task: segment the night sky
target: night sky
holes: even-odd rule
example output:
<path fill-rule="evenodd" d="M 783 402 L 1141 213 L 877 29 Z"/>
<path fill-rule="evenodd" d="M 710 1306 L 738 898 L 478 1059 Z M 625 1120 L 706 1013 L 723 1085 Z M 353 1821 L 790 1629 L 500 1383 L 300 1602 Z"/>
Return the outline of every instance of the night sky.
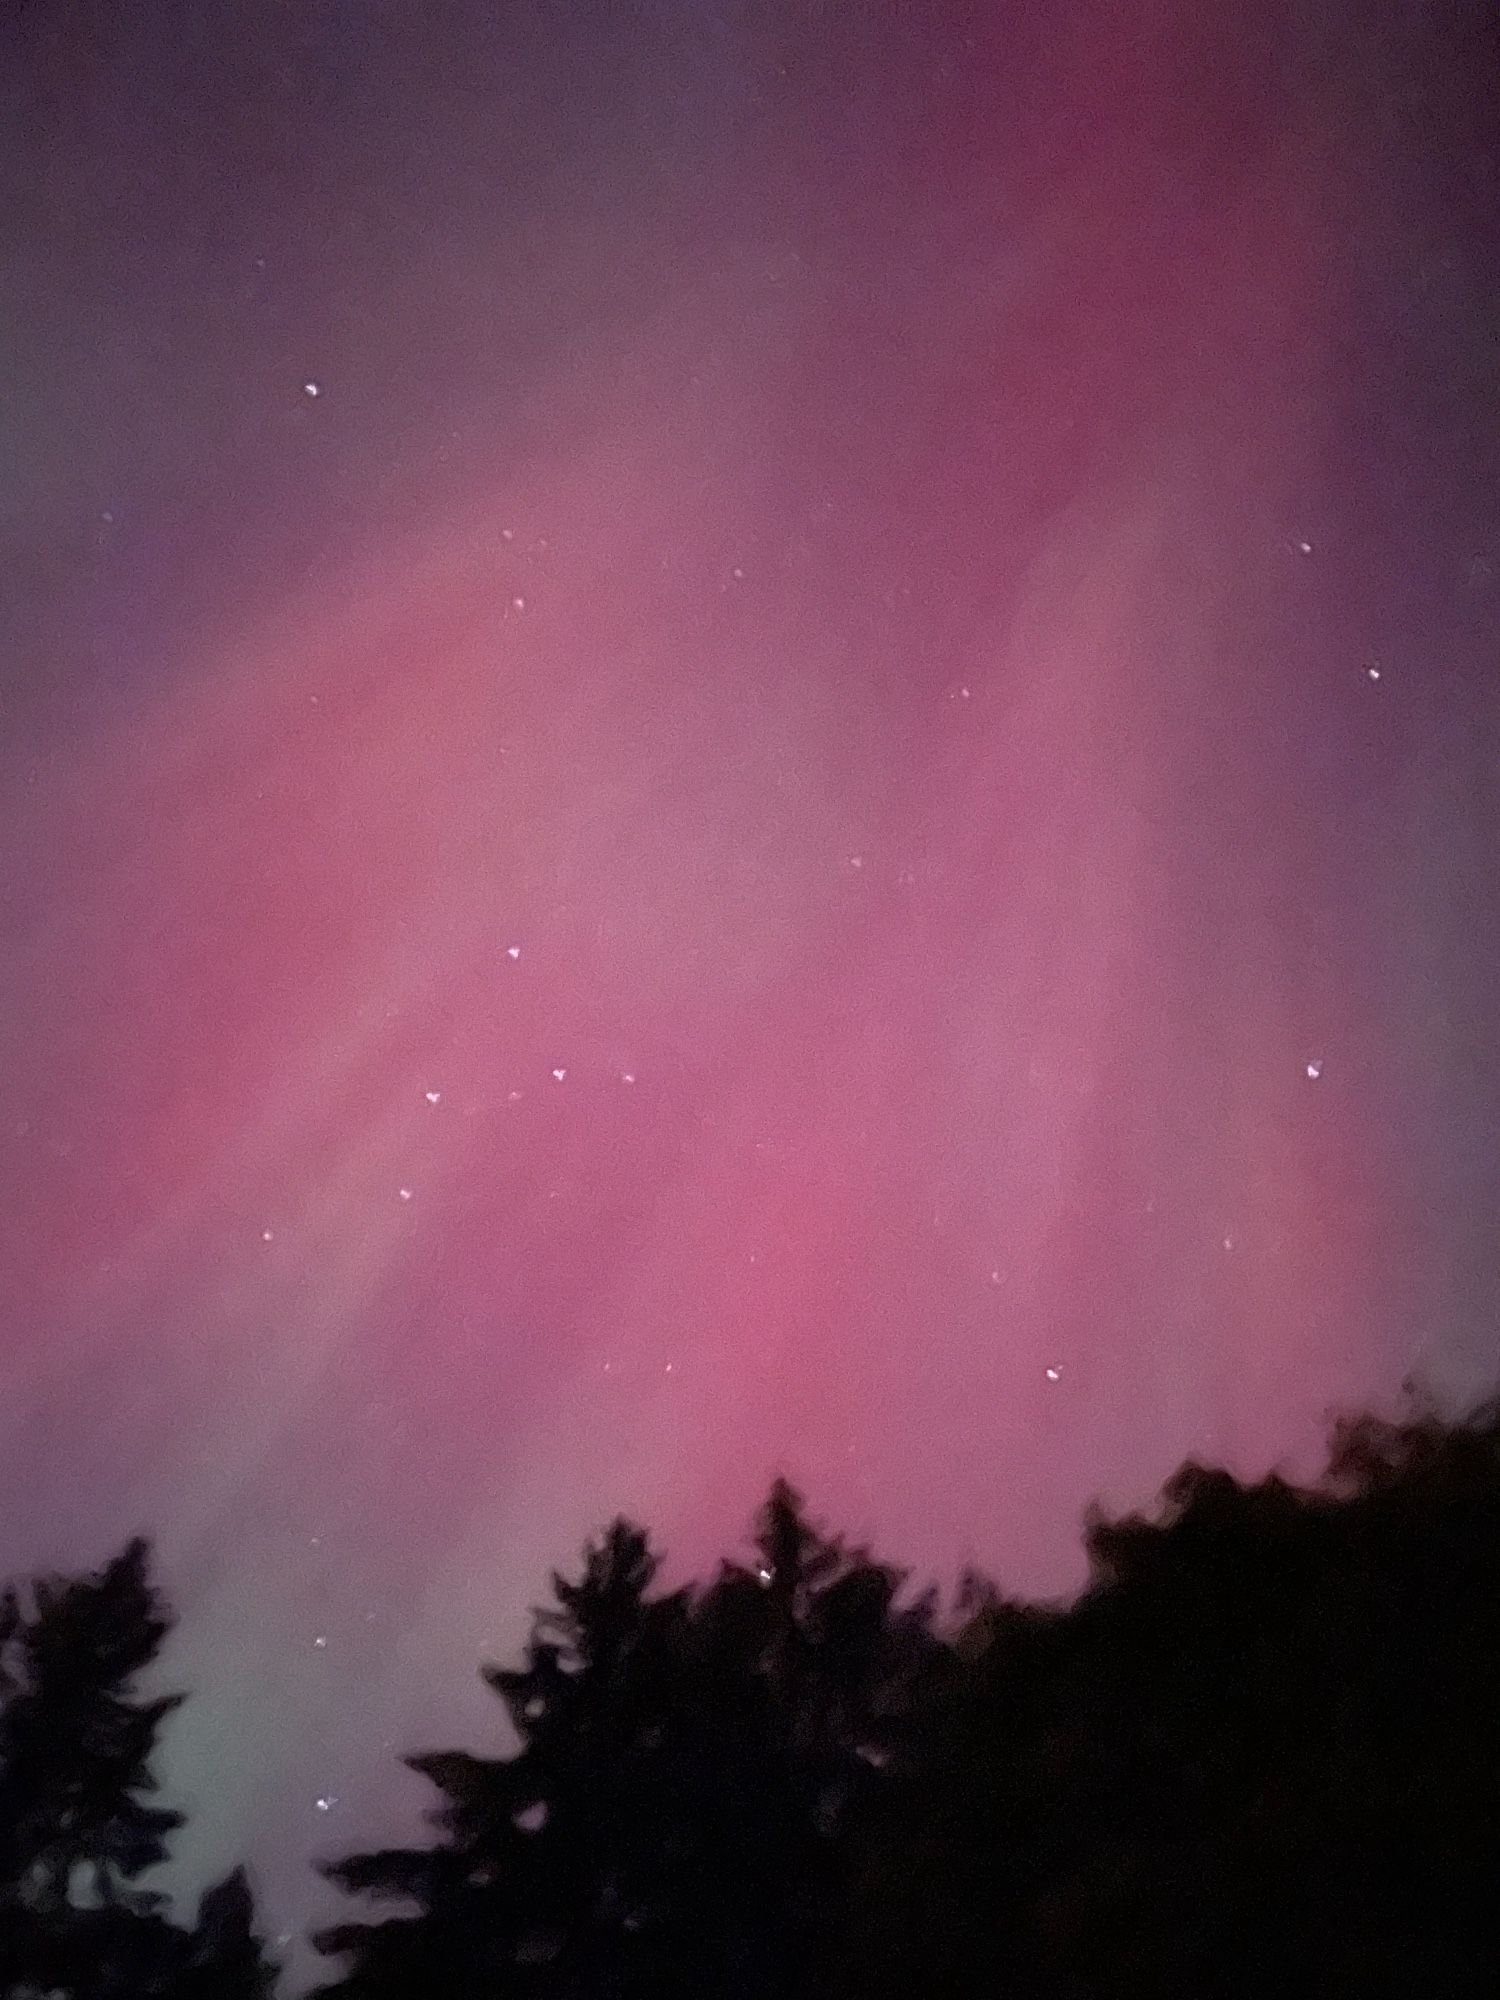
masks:
<path fill-rule="evenodd" d="M 513 1647 L 548 1571 L 618 1509 L 648 1521 L 683 1574 L 733 1546 L 778 1469 L 830 1520 L 940 1579 L 973 1559 L 1027 1593 L 1075 1585 L 1085 1503 L 1139 1504 L 1183 1457 L 1310 1466 L 1329 1406 L 1390 1401 L 1410 1373 L 1457 1399 L 1500 1375 L 1495 1016 L 1500 1004 L 1500 38 L 1477 6 L 1181 0 L 825 1 L 4 0 L 0 33 L 0 1255 L 6 1313 L 0 1567 L 91 1566 L 143 1529 L 184 1616 L 166 1678 L 195 1688 L 163 1760 L 193 1882 L 249 1854 L 277 1931 L 326 1909 L 308 1858 L 414 1828 L 425 1793 L 394 1752 L 481 1735 L 499 1714 L 474 1668 Z"/>

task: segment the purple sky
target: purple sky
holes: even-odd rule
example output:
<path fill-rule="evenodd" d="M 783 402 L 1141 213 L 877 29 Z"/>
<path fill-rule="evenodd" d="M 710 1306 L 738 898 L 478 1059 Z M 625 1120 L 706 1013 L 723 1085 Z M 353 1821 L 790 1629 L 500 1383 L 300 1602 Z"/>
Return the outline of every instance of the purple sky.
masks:
<path fill-rule="evenodd" d="M 616 1509 L 647 1519 L 683 1569 L 731 1545 L 779 1468 L 831 1519 L 937 1576 L 973 1558 L 1029 1592 L 1073 1584 L 1083 1505 L 1142 1502 L 1183 1455 L 1308 1465 L 1329 1404 L 1389 1398 L 1409 1370 L 1464 1396 L 1496 1374 L 1500 752 L 1496 36 L 1468 6 L 1206 8 L 1197 0 L 889 7 L 671 0 L 652 6 L 13 0 L 0 18 L 0 1029 L 0 1269 L 9 1303 L 0 1553 L 9 1569 L 98 1562 L 137 1527 L 154 1533 L 184 1621 L 168 1667 L 199 1691 L 168 1744 L 172 1797 L 194 1811 L 194 1876 L 250 1853 L 280 1926 L 311 1908 L 307 1856 L 415 1824 L 392 1749 L 480 1731 L 494 1709 L 473 1668 L 514 1642 L 546 1572 Z"/>

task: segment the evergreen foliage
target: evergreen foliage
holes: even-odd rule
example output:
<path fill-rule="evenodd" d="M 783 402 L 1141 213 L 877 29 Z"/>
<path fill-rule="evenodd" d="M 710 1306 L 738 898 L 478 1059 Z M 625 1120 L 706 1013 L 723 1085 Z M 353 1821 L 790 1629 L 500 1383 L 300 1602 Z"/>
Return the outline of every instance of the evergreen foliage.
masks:
<path fill-rule="evenodd" d="M 790 1486 L 772 1487 L 744 1562 L 726 1561 L 705 1585 L 663 1591 L 647 1535 L 623 1518 L 586 1549 L 577 1575 L 556 1575 L 517 1664 L 483 1669 L 511 1742 L 498 1752 L 431 1751 L 408 1760 L 434 1790 L 427 1844 L 347 1855 L 324 1870 L 357 1909 L 313 1940 L 338 1967 L 320 2000 L 961 2000 L 1203 1996 L 1468 1994 L 1500 1990 L 1500 1935 L 1491 1916 L 1500 1846 L 1500 1404 L 1452 1424 L 1426 1409 L 1397 1424 L 1364 1417 L 1335 1428 L 1326 1476 L 1310 1488 L 1188 1464 L 1167 1485 L 1156 1513 L 1088 1520 L 1089 1583 L 1072 1605 L 1021 1604 L 971 1577 L 946 1623 L 933 1598 L 904 1595 L 902 1574 L 819 1530 Z M 151 1766 L 159 1730 L 181 1697 L 138 1693 L 170 1627 L 140 1541 L 93 1576 L 42 1580 L 0 1595 L 0 2000 L 272 2000 L 276 1982 L 241 1870 L 207 1892 L 188 1926 L 145 1884 L 183 1820 L 156 1800 Z"/>
<path fill-rule="evenodd" d="M 0 1601 L 0 1997 L 15 2000 L 269 2000 L 276 1974 L 253 1935 L 250 1888 L 238 1872 L 204 1897 L 196 1926 L 186 1931 L 169 1920 L 161 1893 L 142 1886 L 140 1878 L 167 1859 L 169 1837 L 183 1825 L 181 1814 L 152 1802 L 158 1787 L 150 1766 L 162 1723 L 182 1702 L 179 1694 L 142 1698 L 134 1684 L 154 1662 L 172 1620 L 150 1581 L 150 1547 L 138 1538 L 94 1576 L 38 1578 L 27 1591 L 12 1586 Z"/>

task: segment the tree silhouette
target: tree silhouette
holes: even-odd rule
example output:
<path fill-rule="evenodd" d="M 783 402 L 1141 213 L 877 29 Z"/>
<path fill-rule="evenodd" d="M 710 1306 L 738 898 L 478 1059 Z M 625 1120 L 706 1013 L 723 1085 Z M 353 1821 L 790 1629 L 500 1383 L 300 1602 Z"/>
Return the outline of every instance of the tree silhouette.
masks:
<path fill-rule="evenodd" d="M 660 1960 L 674 1852 L 681 1838 L 663 1772 L 665 1739 L 672 1722 L 685 1595 L 649 1597 L 657 1563 L 642 1532 L 621 1519 L 587 1552 L 579 1581 L 553 1576 L 554 1604 L 536 1612 L 523 1667 L 484 1669 L 484 1679 L 500 1695 L 520 1747 L 508 1758 L 480 1758 L 457 1750 L 407 1759 L 444 1797 L 429 1819 L 443 1839 L 435 1848 L 359 1855 L 327 1866 L 327 1875 L 348 1892 L 414 1905 L 413 1912 L 373 1924 L 338 1924 L 314 1938 L 319 1950 L 350 1961 L 344 1978 L 321 1991 L 360 2000 L 443 1992 L 456 1996 L 542 1993 L 607 1997 L 666 1992 Z"/>
<path fill-rule="evenodd" d="M 149 1545 L 136 1539 L 95 1577 L 39 1579 L 33 1586 L 33 1609 L 27 1617 L 14 1591 L 8 1593 L 0 1628 L 6 1666 L 0 1729 L 0 1892 L 40 1912 L 63 1909 L 83 1871 L 93 1900 L 103 1906 L 154 1910 L 161 1899 L 129 1885 L 167 1856 L 167 1836 L 182 1823 L 180 1814 L 145 1802 L 158 1787 L 148 1766 L 162 1722 L 183 1700 L 179 1694 L 144 1700 L 134 1695 L 133 1682 L 153 1661 L 172 1622 L 148 1582 Z"/>
<path fill-rule="evenodd" d="M 167 1839 L 181 1817 L 147 1802 L 156 1785 L 148 1766 L 160 1725 L 181 1698 L 141 1699 L 134 1694 L 134 1680 L 153 1661 L 171 1621 L 147 1581 L 149 1550 L 135 1540 L 95 1576 L 37 1579 L 26 1603 L 17 1589 L 7 1590 L 0 1618 L 0 1936 L 0 1978 L 12 1990 L 106 1991 L 123 1952 L 135 1981 L 150 1980 L 165 1962 L 171 1928 L 158 1914 L 161 1898 L 134 1886 L 139 1876 L 167 1856 Z"/>
<path fill-rule="evenodd" d="M 879 1788 L 917 1687 L 938 1659 L 930 1597 L 898 1610 L 902 1574 L 814 1529 L 795 1490 L 778 1480 L 756 1523 L 754 1565 L 725 1564 L 695 1607 L 694 1723 L 700 1733 L 691 1762 L 699 1783 L 696 1904 L 711 1919 L 712 1950 L 702 1970 L 726 1996 L 793 1995 L 821 1985 L 820 1942 L 839 1898 L 848 1834 Z"/>
<path fill-rule="evenodd" d="M 1336 1431 L 1327 1477 L 1311 1490 L 1188 1465 L 1167 1484 L 1160 1517 L 1090 1522 L 1091 1585 L 1068 1611 L 1009 1606 L 991 1593 L 972 1608 L 950 1675 L 913 1740 L 921 1749 L 894 1771 L 889 1814 L 869 1825 L 842 1931 L 843 1993 L 873 2000 L 1012 1990 L 1039 1999 L 1131 1992 L 1190 1995 L 1470 1993 L 1500 1987 L 1500 1938 L 1489 1914 L 1500 1861 L 1500 1429 L 1490 1409 L 1461 1424 L 1361 1421 Z"/>
<path fill-rule="evenodd" d="M 244 1869 L 236 1869 L 224 1880 L 206 1890 L 200 1899 L 196 1923 L 184 1940 L 180 1967 L 171 1984 L 171 2000 L 269 2000 L 276 1987 L 277 1970 L 256 1930 L 253 1895 Z"/>
<path fill-rule="evenodd" d="M 348 1856 L 325 1870 L 346 1893 L 386 1907 L 378 1917 L 334 1925 L 314 1941 L 345 1964 L 326 2000 L 947 2000 L 1202 1996 L 1471 1994 L 1500 1990 L 1500 1932 L 1490 1914 L 1500 1849 L 1500 1403 L 1452 1424 L 1427 1409 L 1397 1424 L 1366 1417 L 1336 1426 L 1324 1478 L 1306 1487 L 1187 1464 L 1167 1484 L 1155 1513 L 1088 1520 L 1089 1584 L 1071 1605 L 1022 1605 L 971 1577 L 950 1636 L 940 1635 L 932 1596 L 902 1603 L 902 1574 L 814 1526 L 795 1490 L 778 1482 L 757 1521 L 750 1560 L 723 1562 L 706 1587 L 661 1593 L 646 1534 L 618 1519 L 537 1612 L 519 1665 L 484 1669 L 515 1738 L 506 1755 L 434 1752 L 408 1760 L 436 1789 L 432 1845 Z M 136 1691 L 170 1626 L 138 1541 L 98 1573 L 0 1593 L 0 2000 L 270 2000 L 275 1981 L 242 1872 L 209 1890 L 186 1928 L 141 1883 L 181 1820 L 152 1799 L 155 1737 L 179 1698 Z"/>
<path fill-rule="evenodd" d="M 9 2000 L 40 1994 L 85 2000 L 266 2000 L 275 1971 L 261 1958 L 253 1971 L 243 1946 L 249 1940 L 250 1898 L 242 1876 L 206 1896 L 196 1931 L 185 1934 L 165 1913 L 165 1897 L 139 1886 L 139 1877 L 168 1857 L 168 1836 L 182 1824 L 181 1815 L 150 1802 L 157 1786 L 150 1764 L 162 1722 L 183 1700 L 179 1694 L 145 1699 L 135 1690 L 138 1677 L 154 1662 L 172 1619 L 149 1579 L 150 1548 L 138 1538 L 94 1576 L 40 1578 L 26 1591 L 11 1586 L 0 1600 L 0 1994 Z"/>
<path fill-rule="evenodd" d="M 321 1990 L 346 2000 L 403 2000 L 420 1992 L 546 1995 L 572 2000 L 697 2000 L 700 1995 L 789 1997 L 810 1982 L 843 1832 L 886 1761 L 901 1705 L 896 1692 L 935 1649 L 927 1604 L 895 1612 L 899 1575 L 818 1535 L 789 1487 L 776 1487 L 759 1522 L 754 1565 L 725 1564 L 706 1592 L 650 1596 L 657 1565 L 642 1532 L 621 1520 L 588 1552 L 578 1582 L 553 1577 L 555 1604 L 537 1613 L 522 1667 L 486 1669 L 520 1744 L 513 1756 L 489 1760 L 454 1751 L 409 1759 L 444 1795 L 430 1821 L 442 1837 L 437 1847 L 354 1856 L 328 1866 L 329 1877 L 350 1893 L 409 1905 L 383 1922 L 334 1925 L 314 1943 L 349 1962 L 344 1979 Z"/>

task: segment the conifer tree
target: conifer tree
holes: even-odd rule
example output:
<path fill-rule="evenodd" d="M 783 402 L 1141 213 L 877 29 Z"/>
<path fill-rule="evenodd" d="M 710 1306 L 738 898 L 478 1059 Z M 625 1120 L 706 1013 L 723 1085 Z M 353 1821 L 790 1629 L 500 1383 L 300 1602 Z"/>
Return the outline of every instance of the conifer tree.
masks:
<path fill-rule="evenodd" d="M 783 2000 L 809 1988 L 845 1830 L 882 1770 L 916 1677 L 934 1653 L 928 1602 L 897 1612 L 898 1574 L 818 1534 L 791 1488 L 777 1485 L 759 1522 L 752 1566 L 725 1564 L 707 1592 L 650 1596 L 657 1563 L 640 1531 L 620 1520 L 587 1555 L 577 1582 L 554 1576 L 554 1605 L 537 1613 L 521 1667 L 485 1671 L 504 1703 L 519 1747 L 503 1759 L 452 1751 L 409 1760 L 443 1795 L 431 1818 L 439 1844 L 351 1857 L 325 1871 L 345 1892 L 404 1907 L 382 1921 L 337 1924 L 314 1941 L 348 1965 L 343 1979 L 322 1990 L 328 2000 L 415 2000 L 418 1994 L 587 2000 Z"/>
<path fill-rule="evenodd" d="M 337 1925 L 315 1937 L 317 1948 L 349 1962 L 344 1978 L 321 1991 L 345 2000 L 409 2000 L 438 1991 L 457 2000 L 543 1994 L 602 2000 L 668 1995 L 661 1943 L 667 1926 L 673 1833 L 662 1751 L 673 1714 L 674 1668 L 687 1600 L 647 1595 L 658 1564 L 641 1532 L 621 1519 L 587 1552 L 581 1579 L 553 1578 L 554 1604 L 537 1612 L 521 1668 L 487 1668 L 483 1676 L 503 1701 L 519 1747 L 508 1757 L 484 1758 L 457 1751 L 419 1755 L 407 1761 L 443 1794 L 429 1821 L 442 1837 L 437 1847 L 354 1856 L 327 1866 L 328 1877 L 348 1892 L 409 1907 L 382 1922 Z"/>
<path fill-rule="evenodd" d="M 899 1762 L 888 1812 L 869 1828 L 845 1913 L 831 2000 L 948 2000 L 951 1995 L 1012 1991 L 1047 2000 L 1127 1993 L 1248 2000 L 1269 1993 L 1399 1996 L 1500 1991 L 1500 1935 L 1492 1916 L 1500 1846 L 1500 1407 L 1451 1424 L 1426 1411 L 1401 1424 L 1366 1418 L 1337 1428 L 1327 1477 L 1309 1488 L 1187 1464 L 1167 1483 L 1157 1515 L 1090 1521 L 1088 1589 L 1067 1609 L 1007 1605 L 992 1594 L 975 1607 L 915 1757 Z"/>
<path fill-rule="evenodd" d="M 148 1802 L 157 1787 L 149 1763 L 162 1722 L 181 1704 L 180 1694 L 143 1699 L 133 1685 L 156 1656 L 172 1621 L 148 1580 L 149 1546 L 138 1538 L 94 1576 L 38 1579 L 27 1616 L 14 1591 L 8 1595 L 0 1628 L 7 1664 L 0 1709 L 0 1897 L 41 1913 L 61 1912 L 79 1888 L 98 1905 L 145 1911 L 158 1907 L 161 1898 L 133 1886 L 140 1875 L 167 1858 L 167 1836 L 183 1823 L 179 1814 Z"/>
<path fill-rule="evenodd" d="M 182 1824 L 181 1815 L 151 1802 L 157 1787 L 151 1763 L 161 1725 L 183 1696 L 142 1697 L 136 1681 L 152 1665 L 173 1621 L 149 1578 L 150 1548 L 138 1538 L 93 1576 L 40 1578 L 25 1593 L 13 1587 L 0 1598 L 0 2000 L 32 2000 L 38 1995 L 83 2000 L 268 2000 L 276 1974 L 254 1943 L 249 1886 L 239 1874 L 205 1896 L 195 1931 L 185 1933 L 166 1913 L 164 1896 L 140 1886 L 139 1878 L 168 1857 L 168 1836 Z"/>
<path fill-rule="evenodd" d="M 199 1902 L 196 1922 L 184 1941 L 182 1968 L 172 1983 L 170 2000 L 272 2000 L 278 1973 L 256 1929 L 253 1893 L 244 1869 L 238 1869 L 205 1891 Z"/>
<path fill-rule="evenodd" d="M 714 1989 L 728 1996 L 788 1996 L 819 1990 L 823 1980 L 818 1945 L 841 1891 L 848 1837 L 878 1791 L 919 1689 L 941 1658 L 930 1595 L 899 1609 L 902 1573 L 820 1532 L 808 1519 L 800 1494 L 778 1479 L 758 1519 L 751 1566 L 727 1562 L 693 1609 L 697 1695 L 692 1709 L 703 1737 L 695 1760 L 703 1785 L 695 1816 L 700 1828 L 701 1907 L 715 1912 Z"/>

